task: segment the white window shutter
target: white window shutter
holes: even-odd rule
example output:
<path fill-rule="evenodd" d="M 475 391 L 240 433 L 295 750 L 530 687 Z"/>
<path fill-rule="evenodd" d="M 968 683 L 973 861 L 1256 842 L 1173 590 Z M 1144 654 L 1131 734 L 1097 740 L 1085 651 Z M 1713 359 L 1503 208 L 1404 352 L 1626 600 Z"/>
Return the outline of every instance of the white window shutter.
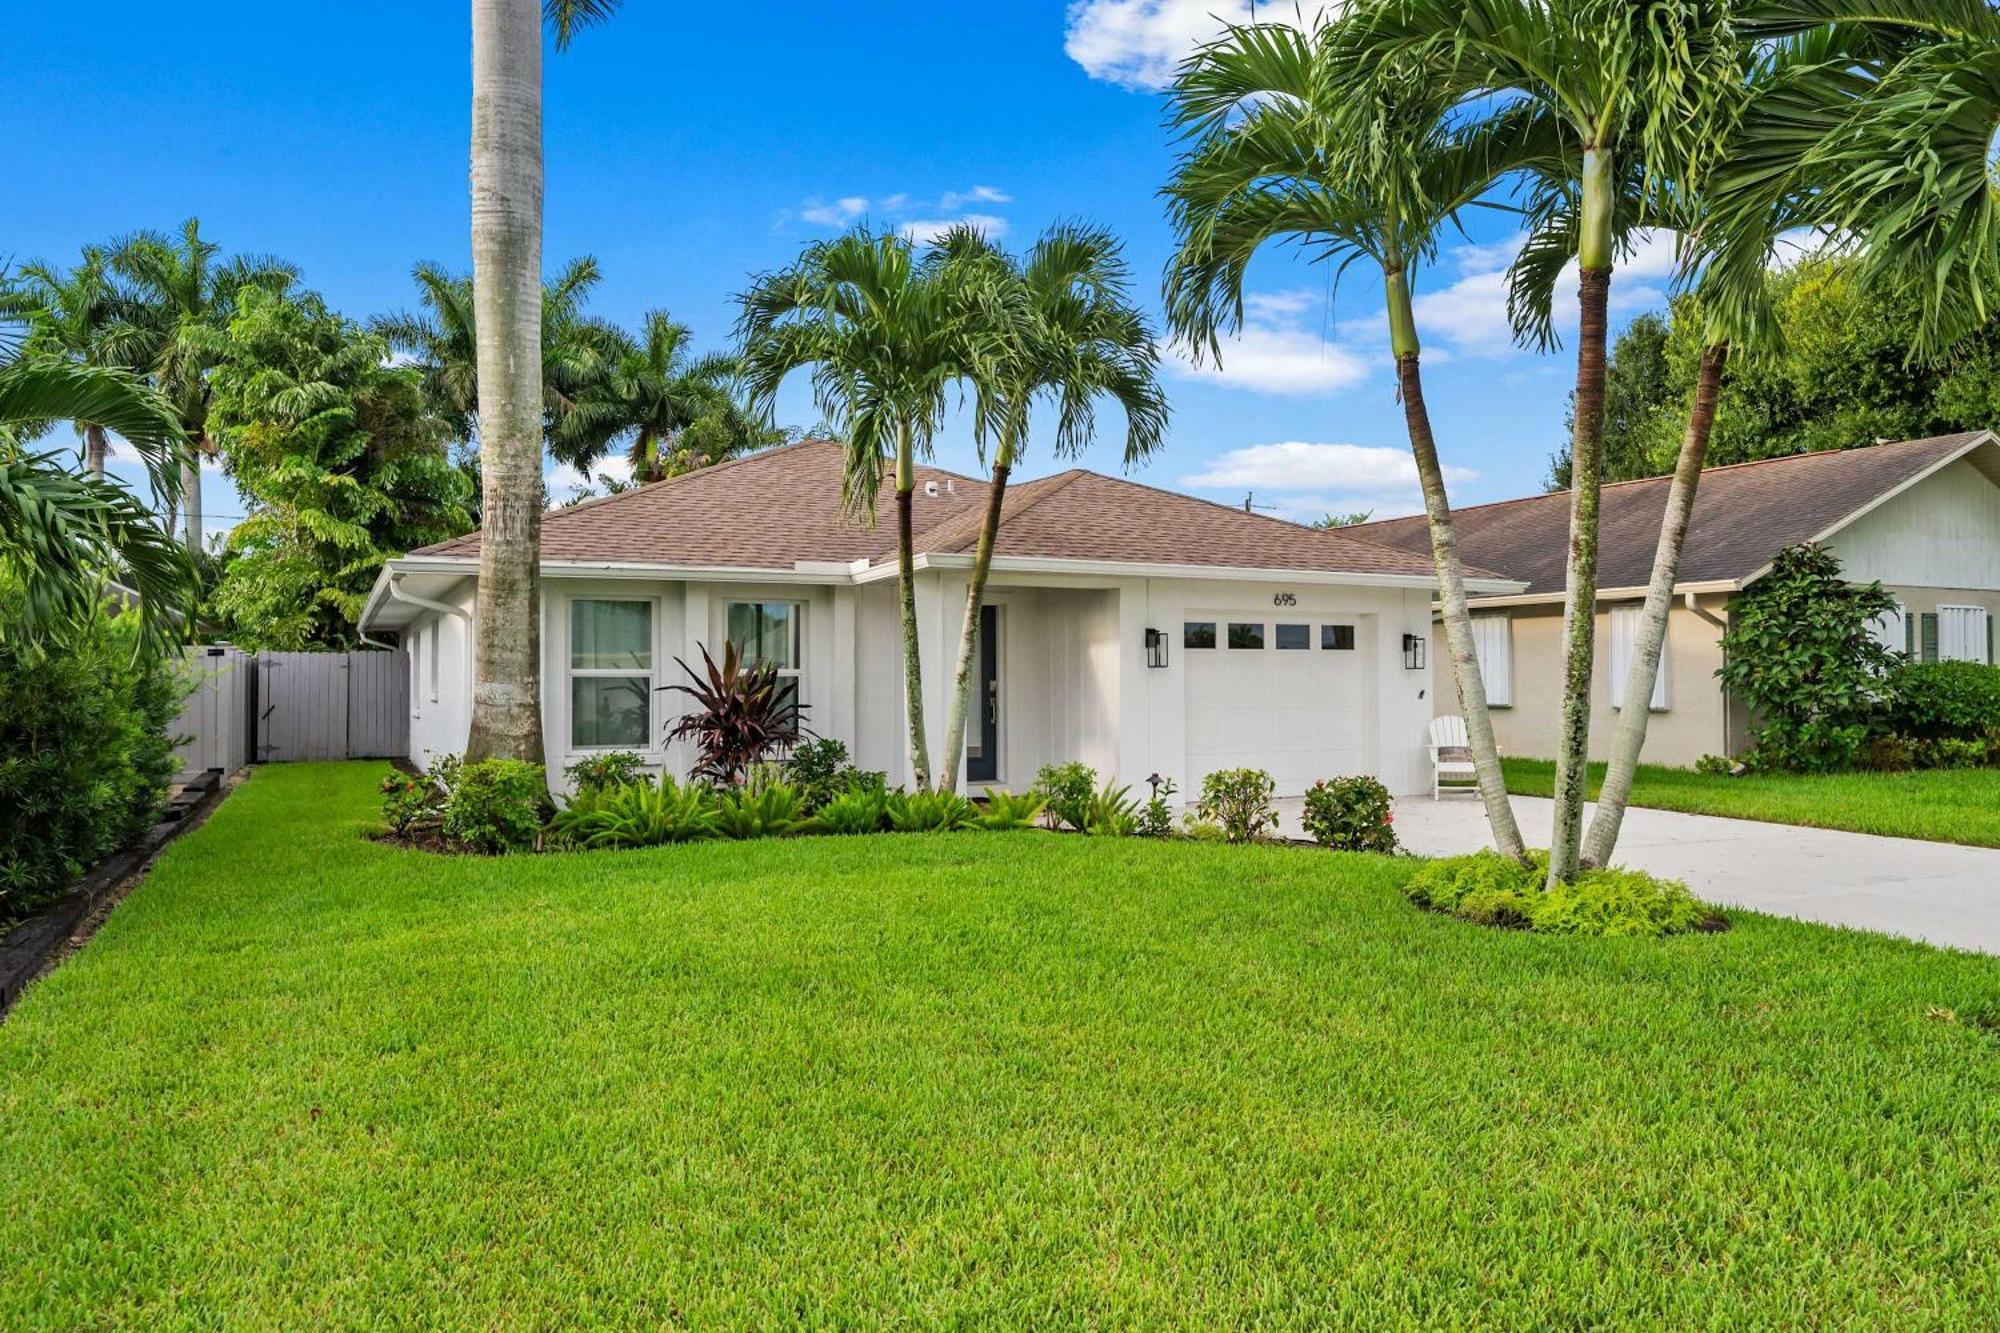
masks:
<path fill-rule="evenodd" d="M 1985 662 L 1987 658 L 1987 610 L 1979 606 L 1939 606 L 1938 611 L 1938 659 L 1942 661 L 1958 661 Z"/>
<path fill-rule="evenodd" d="M 1511 675 L 1511 621 L 1507 615 L 1474 616 L 1471 621 L 1475 650 L 1488 704 L 1497 707 L 1512 706 Z"/>
<path fill-rule="evenodd" d="M 1892 653 L 1900 655 L 1905 652 L 1907 635 L 1905 611 L 1899 605 L 1882 613 L 1869 624 L 1869 633 L 1881 647 Z"/>
<path fill-rule="evenodd" d="M 1613 608 L 1610 614 L 1609 696 L 1613 708 L 1623 708 L 1625 684 L 1637 649 L 1644 620 L 1643 606 Z M 1665 711 L 1668 706 L 1670 652 L 1669 643 L 1663 639 L 1659 664 L 1649 706 L 1652 711 Z"/>

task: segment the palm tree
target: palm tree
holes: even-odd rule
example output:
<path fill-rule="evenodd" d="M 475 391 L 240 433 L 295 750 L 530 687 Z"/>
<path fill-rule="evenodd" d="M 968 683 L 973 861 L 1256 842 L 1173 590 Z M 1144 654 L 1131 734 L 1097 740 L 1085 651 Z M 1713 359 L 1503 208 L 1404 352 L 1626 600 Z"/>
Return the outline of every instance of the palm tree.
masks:
<path fill-rule="evenodd" d="M 1742 89 L 1738 47 L 1729 6 L 1718 0 L 1367 0 L 1355 10 L 1357 39 L 1349 50 L 1347 72 L 1351 80 L 1415 53 L 1438 71 L 1435 90 L 1470 115 L 1501 119 L 1525 114 L 1538 118 L 1574 167 L 1559 187 L 1573 199 L 1580 313 L 1572 440 L 1571 517 L 1563 633 L 1562 696 L 1549 883 L 1572 881 L 1580 866 L 1594 646 L 1597 553 L 1610 281 L 1616 259 L 1621 185 L 1631 167 L 1650 190 L 1666 179 L 1695 177 L 1717 147 Z"/>
<path fill-rule="evenodd" d="M 483 523 L 476 608 L 475 689 L 466 758 L 504 757 L 540 762 L 543 757 L 540 703 L 539 535 L 544 498 L 541 466 L 543 433 L 541 266 L 544 173 L 542 147 L 542 26 L 545 14 L 561 51 L 580 28 L 610 17 L 618 0 L 472 0 L 473 90 L 471 149 L 471 218 Z"/>
<path fill-rule="evenodd" d="M 53 454 L 27 453 L 21 442 L 49 421 L 89 422 L 120 435 L 138 451 L 160 493 L 171 496 L 179 486 L 184 440 L 176 410 L 163 396 L 125 371 L 50 357 L 10 355 L 0 362 L 0 568 L 16 586 L 0 634 L 39 644 L 60 626 L 88 613 L 108 577 L 122 577 L 138 592 L 143 642 L 150 651 L 164 648 L 192 615 L 197 582 L 191 558 L 158 523 L 150 509 L 119 482 L 70 470 Z"/>
<path fill-rule="evenodd" d="M 2000 116 L 2000 19 L 1986 6 L 1927 5 L 1903 15 L 1834 2 L 1811 7 L 1827 21 L 1804 27 L 1793 4 L 1775 18 L 1745 23 L 1746 54 L 1754 57 L 1749 102 L 1711 179 L 1673 196 L 1681 208 L 1698 211 L 1678 224 L 1699 239 L 1689 265 L 1702 265 L 1699 292 L 1709 331 L 1668 501 L 1609 762 L 1582 854 L 1585 865 L 1607 865 L 1620 831 L 1649 721 L 1648 701 L 1654 687 L 1682 549 L 1731 345 L 1776 348 L 1764 277 L 1779 236 L 1809 227 L 1836 239 L 1835 248 L 1858 255 L 1865 279 L 1921 306 L 1927 351 L 1936 352 L 1986 321 L 2000 291 L 2000 231 L 1996 231 L 1996 190 L 1988 173 L 1988 129 Z"/>
<path fill-rule="evenodd" d="M 1170 409 L 1156 376 L 1155 334 L 1129 296 L 1129 273 L 1116 238 L 1098 227 L 1059 224 L 1043 234 L 1020 265 L 971 227 L 955 227 L 937 243 L 947 262 L 986 269 L 986 277 L 970 276 L 967 282 L 1014 288 L 979 307 L 1003 321 L 990 337 L 996 352 L 975 387 L 986 405 L 980 414 L 994 436 L 989 490 L 968 586 L 938 783 L 946 791 L 956 787 L 972 695 L 979 622 L 1009 478 L 1027 443 L 1031 412 L 1046 401 L 1055 411 L 1055 451 L 1072 456 L 1088 446 L 1095 434 L 1095 407 L 1100 396 L 1118 404 L 1126 417 L 1125 463 L 1129 467 L 1149 457 L 1162 443 Z"/>
<path fill-rule="evenodd" d="M 380 316 L 371 321 L 370 329 L 411 360 L 423 373 L 427 399 L 454 439 L 469 444 L 479 440 L 478 343 L 474 281 L 428 262 L 416 265 L 411 274 L 418 287 L 420 311 Z M 603 384 L 618 359 L 631 347 L 617 327 L 586 313 L 587 300 L 602 278 L 594 257 L 574 259 L 542 287 L 539 350 L 541 369 L 541 434 L 551 448 L 561 424 L 580 399 Z"/>
<path fill-rule="evenodd" d="M 218 352 L 220 336 L 235 311 L 239 294 L 251 286 L 280 294 L 288 291 L 298 276 L 296 267 L 270 257 L 240 256 L 220 261 L 220 246 L 201 237 L 199 220 L 190 218 L 177 239 L 153 232 L 142 232 L 118 242 L 109 258 L 112 269 L 131 284 L 131 323 L 138 327 L 139 357 L 156 388 L 173 404 L 189 446 L 184 455 L 179 488 L 186 544 L 191 552 L 201 552 L 203 535 L 199 461 L 216 450 L 206 428 L 210 390 L 206 376 Z"/>
<path fill-rule="evenodd" d="M 1526 164 L 1532 121 L 1495 122 L 1476 135 L 1454 132 L 1444 122 L 1449 101 L 1431 61 L 1405 54 L 1354 84 L 1344 52 L 1353 26 L 1324 20 L 1310 34 L 1282 24 L 1232 28 L 1185 63 L 1171 95 L 1172 117 L 1194 139 L 1165 191 L 1179 244 L 1165 278 L 1168 317 L 1175 334 L 1198 355 L 1219 355 L 1219 335 L 1241 326 L 1244 275 L 1253 256 L 1269 242 L 1293 240 L 1340 271 L 1365 259 L 1380 269 L 1385 288 L 1398 386 L 1429 522 L 1446 638 L 1484 805 L 1497 848 L 1520 859 L 1526 850 L 1508 797 L 1476 652 L 1456 532 L 1422 384 L 1421 350 L 1412 303 L 1412 271 L 1434 255 L 1438 232 L 1491 187 L 1499 167 Z"/>
<path fill-rule="evenodd" d="M 941 249 L 919 258 L 911 241 L 899 235 L 859 230 L 810 246 L 790 268 L 759 275 L 740 299 L 741 362 L 753 404 L 766 407 L 782 381 L 795 369 L 811 367 L 815 401 L 846 441 L 842 497 L 851 511 L 873 518 L 882 473 L 892 465 L 897 513 L 898 579 L 911 779 L 920 790 L 930 787 L 914 588 L 913 515 L 916 459 L 928 455 L 954 382 L 979 379 L 991 348 L 984 347 L 975 316 L 982 296 L 976 267 L 952 262 Z"/>
<path fill-rule="evenodd" d="M 30 355 L 47 355 L 82 365 L 132 368 L 133 328 L 123 320 L 126 304 L 110 272 L 107 258 L 101 247 L 86 247 L 78 264 L 67 270 L 46 263 L 23 264 L 18 281 L 0 291 L 0 316 L 28 320 L 29 328 L 23 349 Z M 94 477 L 103 477 L 108 453 L 108 435 L 102 423 L 80 420 L 74 424 L 84 443 L 83 453 L 86 470 Z"/>
<path fill-rule="evenodd" d="M 691 331 L 660 310 L 647 313 L 641 342 L 625 340 L 601 382 L 582 393 L 556 429 L 552 443 L 556 458 L 586 472 L 618 441 L 626 441 L 634 480 L 644 484 L 776 443 L 784 435 L 756 418 L 732 393 L 740 370 L 735 357 L 726 354 L 690 355 Z"/>

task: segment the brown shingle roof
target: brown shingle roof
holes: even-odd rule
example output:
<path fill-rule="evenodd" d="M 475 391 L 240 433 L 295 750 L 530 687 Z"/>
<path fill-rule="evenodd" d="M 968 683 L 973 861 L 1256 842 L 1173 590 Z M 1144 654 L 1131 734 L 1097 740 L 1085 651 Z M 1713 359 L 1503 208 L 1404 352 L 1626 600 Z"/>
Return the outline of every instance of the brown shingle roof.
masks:
<path fill-rule="evenodd" d="M 1958 453 L 1986 432 L 1964 433 L 1853 449 L 1791 456 L 1704 470 L 1678 574 L 1681 583 L 1740 581 L 1758 572 L 1780 551 L 1818 536 L 1875 500 Z M 1570 493 L 1563 491 L 1457 510 L 1453 513 L 1464 560 L 1529 583 L 1529 594 L 1562 592 L 1567 551 Z M 1649 580 L 1671 478 L 1607 484 L 1602 491 L 1598 585 L 1605 589 L 1641 587 Z M 1409 551 L 1429 551 L 1428 521 L 1417 516 L 1356 526 L 1349 532 Z"/>
<path fill-rule="evenodd" d="M 894 558 L 893 512 L 885 492 L 880 526 L 872 527 L 840 512 L 841 450 L 835 442 L 809 440 L 615 495 L 552 511 L 544 517 L 542 551 L 545 559 L 791 569 L 798 561 L 884 561 Z M 1433 572 L 1427 548 L 1414 554 L 1342 532 L 1322 531 L 1136 483 L 1079 470 L 1008 487 L 996 552 L 1002 556 L 1342 572 L 1427 577 Z M 914 519 L 918 552 L 969 553 L 975 548 L 988 488 L 982 481 L 933 468 L 920 468 Z M 479 534 L 473 533 L 411 554 L 472 556 L 479 550 Z M 939 494 L 927 495 L 924 482 L 936 482 Z"/>

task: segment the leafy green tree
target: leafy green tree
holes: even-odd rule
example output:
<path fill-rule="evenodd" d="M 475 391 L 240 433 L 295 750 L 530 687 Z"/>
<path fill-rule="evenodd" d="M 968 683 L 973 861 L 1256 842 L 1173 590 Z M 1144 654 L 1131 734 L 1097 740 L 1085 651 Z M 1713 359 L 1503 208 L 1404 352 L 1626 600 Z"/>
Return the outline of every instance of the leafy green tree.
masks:
<path fill-rule="evenodd" d="M 953 385 L 978 380 L 995 351 L 992 320 L 981 318 L 980 306 L 995 292 L 986 266 L 955 263 L 947 251 L 934 248 L 922 256 L 905 236 L 862 229 L 811 246 L 788 268 L 760 275 L 740 298 L 740 355 L 753 403 L 765 405 L 792 371 L 810 367 L 817 410 L 834 422 L 845 445 L 844 499 L 851 509 L 872 518 L 884 471 L 892 472 L 897 515 L 898 582 L 911 780 L 920 791 L 930 786 L 914 587 L 913 514 L 916 460 L 929 454 Z"/>
<path fill-rule="evenodd" d="M 621 338 L 601 380 L 581 391 L 555 428 L 552 443 L 556 458 L 586 472 L 622 440 L 637 483 L 651 482 L 775 444 L 786 434 L 762 421 L 743 404 L 735 391 L 740 369 L 736 357 L 724 354 L 690 355 L 691 330 L 658 310 L 647 313 L 640 340 Z"/>
<path fill-rule="evenodd" d="M 108 262 L 130 287 L 129 322 L 138 328 L 136 354 L 156 387 L 173 404 L 189 447 L 183 458 L 179 492 L 186 546 L 198 554 L 203 548 L 199 459 L 215 452 L 207 424 L 210 395 L 209 374 L 221 330 L 227 326 L 243 293 L 251 289 L 286 292 L 298 277 L 295 266 L 263 255 L 222 258 L 219 245 L 202 238 L 198 218 L 185 221 L 178 239 L 154 232 L 140 232 L 115 244 Z"/>
<path fill-rule="evenodd" d="M 79 262 L 69 269 L 39 262 L 22 265 L 18 279 L 0 286 L 0 317 L 27 321 L 23 350 L 27 355 L 65 360 L 80 364 L 138 371 L 136 330 L 127 320 L 131 300 L 120 288 L 102 247 L 86 247 Z M 104 476 L 109 442 L 103 423 L 77 420 L 74 427 L 82 438 L 85 469 L 95 477 Z"/>
<path fill-rule="evenodd" d="M 246 293 L 217 353 L 210 418 L 226 465 L 251 512 L 232 532 L 214 604 L 234 639 L 245 647 L 294 650 L 316 645 L 353 646 L 359 611 L 384 560 L 469 530 L 468 489 L 439 447 L 446 429 L 428 409 L 419 370 L 390 366 L 387 342 L 328 309 L 316 295 L 290 299 L 255 290 Z"/>
<path fill-rule="evenodd" d="M 968 587 L 949 704 L 939 786 L 948 792 L 956 787 L 973 690 L 979 620 L 1011 471 L 1027 445 L 1033 410 L 1043 404 L 1055 412 L 1055 452 L 1072 456 L 1092 442 L 1099 400 L 1116 403 L 1126 419 L 1124 459 L 1128 468 L 1150 456 L 1162 442 L 1170 410 L 1157 378 L 1155 335 L 1129 293 L 1129 273 L 1116 237 L 1097 227 L 1062 224 L 1048 230 L 1019 263 L 970 227 L 954 227 L 937 245 L 949 264 L 984 271 L 967 276 L 967 284 L 990 288 L 993 297 L 974 307 L 986 318 L 993 355 L 981 358 L 973 383 L 981 402 L 980 417 L 993 434 L 991 476 Z"/>

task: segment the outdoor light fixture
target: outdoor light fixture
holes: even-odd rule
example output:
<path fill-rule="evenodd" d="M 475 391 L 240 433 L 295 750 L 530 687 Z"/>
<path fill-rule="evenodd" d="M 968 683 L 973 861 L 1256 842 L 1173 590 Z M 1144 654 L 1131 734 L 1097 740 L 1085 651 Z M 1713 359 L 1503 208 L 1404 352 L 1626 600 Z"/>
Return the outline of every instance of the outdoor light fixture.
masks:
<path fill-rule="evenodd" d="M 1168 666 L 1168 634 L 1164 631 L 1148 627 L 1145 631 L 1144 643 L 1147 654 L 1147 664 L 1149 668 L 1164 668 Z"/>
<path fill-rule="evenodd" d="M 1404 667 L 1409 670 L 1421 670 L 1427 666 L 1427 643 L 1424 637 L 1406 633 L 1402 637 Z"/>

